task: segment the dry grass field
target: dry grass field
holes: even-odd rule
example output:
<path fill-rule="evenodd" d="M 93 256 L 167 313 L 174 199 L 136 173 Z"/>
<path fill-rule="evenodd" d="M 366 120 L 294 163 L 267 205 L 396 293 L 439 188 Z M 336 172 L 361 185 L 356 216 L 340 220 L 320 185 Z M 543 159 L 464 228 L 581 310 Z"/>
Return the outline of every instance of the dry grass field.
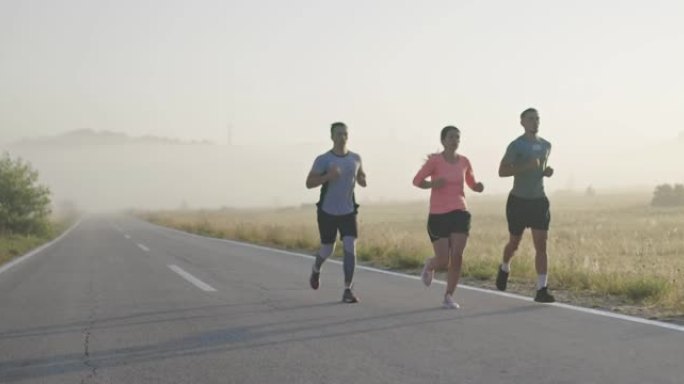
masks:
<path fill-rule="evenodd" d="M 649 205 L 650 194 L 610 194 L 591 196 L 559 194 L 551 196 L 552 219 L 548 248 L 550 259 L 549 285 L 561 301 L 665 320 L 681 321 L 684 315 L 684 208 L 654 208 Z M 149 221 L 195 233 L 314 253 L 318 246 L 314 206 L 292 208 L 238 210 L 233 209 L 189 211 L 137 212 L 139 216 Z M 417 274 L 425 258 L 433 254 L 426 232 L 427 202 L 371 204 L 361 206 L 359 216 L 360 234 L 357 257 L 363 264 Z M 463 283 L 492 288 L 503 246 L 508 236 L 504 214 L 505 196 L 469 196 L 469 208 L 473 216 L 471 234 L 464 258 Z M 530 236 L 527 231 L 521 247 L 512 264 L 510 291 L 532 295 L 535 281 L 533 249 Z"/>

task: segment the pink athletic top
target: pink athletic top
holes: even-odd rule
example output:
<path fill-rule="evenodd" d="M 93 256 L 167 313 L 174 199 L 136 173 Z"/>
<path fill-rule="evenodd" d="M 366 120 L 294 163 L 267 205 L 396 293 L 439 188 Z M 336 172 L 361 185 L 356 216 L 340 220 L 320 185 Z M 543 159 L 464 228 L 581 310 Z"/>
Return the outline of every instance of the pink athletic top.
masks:
<path fill-rule="evenodd" d="M 418 187 L 429 176 L 432 181 L 441 178 L 445 179 L 446 183 L 442 187 L 431 189 L 430 204 L 430 214 L 440 214 L 450 212 L 456 210 L 466 210 L 466 204 L 464 190 L 464 180 L 471 189 L 474 189 L 476 182 L 470 162 L 465 156 L 458 155 L 456 162 L 452 164 L 446 161 L 444 157 L 441 153 L 429 155 L 428 159 L 413 179 L 413 184 Z"/>

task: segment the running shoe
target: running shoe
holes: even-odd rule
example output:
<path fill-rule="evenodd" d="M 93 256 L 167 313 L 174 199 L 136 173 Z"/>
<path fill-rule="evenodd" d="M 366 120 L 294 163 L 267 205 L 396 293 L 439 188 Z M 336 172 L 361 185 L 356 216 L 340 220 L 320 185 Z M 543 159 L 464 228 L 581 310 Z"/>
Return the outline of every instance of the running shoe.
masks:
<path fill-rule="evenodd" d="M 454 301 L 452 296 L 448 294 L 444 296 L 443 307 L 446 309 L 458 309 L 460 308 L 459 304 Z"/>
<path fill-rule="evenodd" d="M 433 278 L 434 272 L 434 271 L 429 269 L 429 263 L 427 259 L 421 273 L 421 279 L 424 285 L 428 287 L 430 286 Z"/>
<path fill-rule="evenodd" d="M 358 302 L 358 298 L 354 295 L 350 288 L 346 288 L 344 291 L 342 298 L 342 302 L 347 303 L 356 303 Z"/>
<path fill-rule="evenodd" d="M 316 290 L 319 288 L 320 282 L 320 271 L 316 272 L 312 269 L 309 282 L 312 289 Z"/>
<path fill-rule="evenodd" d="M 547 287 L 544 287 L 538 290 L 537 289 L 536 295 L 534 299 L 534 301 L 542 303 L 551 303 L 555 302 L 555 297 L 549 293 Z"/>
<path fill-rule="evenodd" d="M 505 291 L 506 290 L 509 273 L 502 270 L 501 265 L 498 267 L 498 271 L 496 279 L 496 285 L 497 289 L 501 291 Z"/>

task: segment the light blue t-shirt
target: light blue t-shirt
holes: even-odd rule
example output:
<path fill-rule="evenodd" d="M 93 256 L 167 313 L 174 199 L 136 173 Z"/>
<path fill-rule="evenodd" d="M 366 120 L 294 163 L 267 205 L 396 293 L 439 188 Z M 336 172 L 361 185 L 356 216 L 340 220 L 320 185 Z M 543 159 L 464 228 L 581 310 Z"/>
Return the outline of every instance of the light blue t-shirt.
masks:
<path fill-rule="evenodd" d="M 321 194 L 317 206 L 325 212 L 332 215 L 344 215 L 356 212 L 357 205 L 355 201 L 354 192 L 357 174 L 362 165 L 360 155 L 350 151 L 344 156 L 335 155 L 332 151 L 328 151 L 315 159 L 312 169 L 313 173 L 321 175 L 325 174 L 332 166 L 337 166 L 340 170 L 340 176 L 335 180 L 325 183 L 321 187 Z"/>
<path fill-rule="evenodd" d="M 540 160 L 540 167 L 536 169 L 528 170 L 518 174 L 514 175 L 514 185 L 511 194 L 517 197 L 529 199 L 546 197 L 543 182 L 543 172 L 547 165 L 548 158 L 551 150 L 551 144 L 547 141 L 539 137 L 534 141 L 530 141 L 523 135 L 510 143 L 504 156 L 503 162 L 510 163 L 516 166 L 527 163 L 532 159 L 536 158 Z"/>

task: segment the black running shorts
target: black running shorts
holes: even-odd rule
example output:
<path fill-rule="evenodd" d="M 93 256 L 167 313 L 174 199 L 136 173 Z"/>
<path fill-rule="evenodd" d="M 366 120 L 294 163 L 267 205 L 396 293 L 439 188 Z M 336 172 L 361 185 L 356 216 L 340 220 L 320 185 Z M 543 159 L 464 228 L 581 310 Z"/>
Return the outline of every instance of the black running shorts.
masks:
<path fill-rule="evenodd" d="M 521 236 L 526 228 L 548 231 L 551 218 L 550 209 L 550 204 L 548 198 L 544 197 L 532 199 L 526 199 L 515 196 L 511 194 L 508 198 L 506 206 L 506 215 L 510 234 L 516 236 Z"/>
<path fill-rule="evenodd" d="M 356 213 L 352 213 L 344 215 L 332 215 L 327 213 L 320 209 L 317 209 L 317 219 L 321 243 L 324 244 L 330 244 L 335 243 L 338 230 L 340 234 L 340 238 L 347 236 L 357 238 L 357 217 Z"/>
<path fill-rule="evenodd" d="M 427 229 L 429 237 L 431 242 L 434 242 L 441 238 L 449 238 L 452 233 L 463 233 L 467 235 L 469 233 L 471 217 L 470 213 L 468 211 L 460 210 L 453 211 L 442 214 L 430 214 L 428 218 Z"/>

